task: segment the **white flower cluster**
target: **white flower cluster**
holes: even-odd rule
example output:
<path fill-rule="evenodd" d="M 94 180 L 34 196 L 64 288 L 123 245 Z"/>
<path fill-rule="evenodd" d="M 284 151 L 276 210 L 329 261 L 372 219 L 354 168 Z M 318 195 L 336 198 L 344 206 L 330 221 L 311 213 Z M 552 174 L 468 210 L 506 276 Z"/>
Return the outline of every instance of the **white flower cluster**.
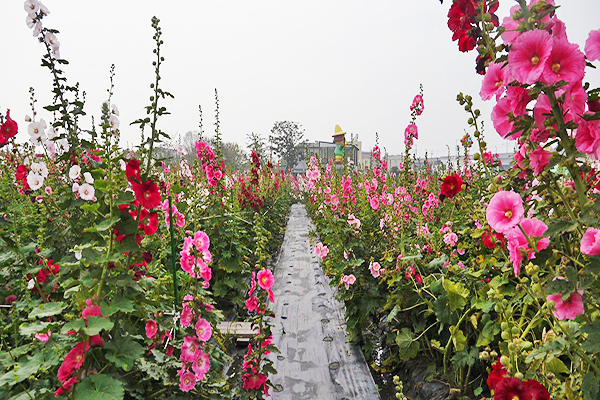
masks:
<path fill-rule="evenodd" d="M 95 188 L 91 185 L 95 182 L 90 172 L 84 172 L 83 177 L 84 183 L 80 184 L 79 182 L 82 176 L 81 171 L 81 167 L 78 165 L 73 165 L 69 171 L 69 177 L 73 182 L 72 191 L 78 194 L 81 199 L 88 201 L 96 201 L 95 192 Z"/>
<path fill-rule="evenodd" d="M 27 13 L 26 22 L 27 26 L 31 29 L 33 29 L 33 36 L 38 37 L 41 33 L 43 29 L 41 18 L 41 16 L 46 16 L 50 13 L 47 7 L 38 0 L 26 0 L 24 3 L 24 8 Z M 46 31 L 44 35 L 40 40 L 43 40 L 50 48 L 53 55 L 56 59 L 60 59 L 60 44 L 54 34 Z"/>
<path fill-rule="evenodd" d="M 106 107 L 110 109 L 110 114 L 109 121 L 108 121 L 111 128 L 111 130 L 114 134 L 119 129 L 120 123 L 118 116 L 120 115 L 117 106 L 114 104 L 110 104 L 110 107 L 108 101 L 107 101 L 105 102 L 104 102 L 102 107 L 106 106 Z"/>
<path fill-rule="evenodd" d="M 38 162 L 32 162 L 29 168 L 29 172 L 27 178 L 27 182 L 31 190 L 35 191 L 43 186 L 45 178 L 47 177 L 49 173 L 48 169 L 46 165 L 43 161 Z"/>
<path fill-rule="evenodd" d="M 28 132 L 30 136 L 30 142 L 36 146 L 44 146 L 50 158 L 54 158 L 57 153 L 61 154 L 69 150 L 69 144 L 67 140 L 63 138 L 61 139 L 55 129 L 51 125 L 48 129 L 45 119 L 41 119 L 37 122 L 31 122 L 28 127 Z M 26 115 L 26 121 L 31 121 L 30 117 Z"/>

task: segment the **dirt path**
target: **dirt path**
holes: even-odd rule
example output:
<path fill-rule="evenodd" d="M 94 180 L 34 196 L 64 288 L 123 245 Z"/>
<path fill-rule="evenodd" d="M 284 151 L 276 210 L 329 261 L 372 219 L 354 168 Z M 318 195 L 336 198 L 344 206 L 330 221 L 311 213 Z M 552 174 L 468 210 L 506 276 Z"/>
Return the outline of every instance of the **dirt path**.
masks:
<path fill-rule="evenodd" d="M 334 289 L 330 287 L 310 244 L 308 234 L 312 225 L 303 205 L 295 203 L 292 207 L 279 261 L 275 269 L 275 282 L 274 286 L 275 302 L 274 308 L 276 315 L 273 328 L 274 342 L 282 353 L 270 355 L 279 374 L 271 378 L 277 389 L 271 392 L 270 399 L 279 400 L 330 400 L 354 399 L 379 400 L 380 397 L 363 355 L 359 348 L 346 342 L 343 305 L 334 298 Z"/>

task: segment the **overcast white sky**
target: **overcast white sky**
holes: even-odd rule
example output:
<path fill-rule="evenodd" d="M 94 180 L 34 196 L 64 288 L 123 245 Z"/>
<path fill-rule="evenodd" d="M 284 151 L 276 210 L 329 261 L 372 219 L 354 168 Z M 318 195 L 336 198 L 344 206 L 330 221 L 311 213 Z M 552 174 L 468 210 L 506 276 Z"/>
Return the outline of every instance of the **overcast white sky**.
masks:
<path fill-rule="evenodd" d="M 380 143 L 390 155 L 404 152 L 403 133 L 410 117 L 409 107 L 422 82 L 424 86 L 425 111 L 418 120 L 419 140 L 415 143 L 420 156 L 426 151 L 435 156 L 447 154 L 446 144 L 454 151 L 467 126 L 467 115 L 454 99 L 459 91 L 472 94 L 482 110 L 486 123 L 486 137 L 492 151 L 502 152 L 513 147 L 496 134 L 489 119 L 492 103 L 480 101 L 479 95 L 481 77 L 474 72 L 476 52 L 460 53 L 447 26 L 447 13 L 452 1 L 422 0 L 356 1 L 352 0 L 258 1 L 234 1 L 222 0 L 177 2 L 129 0 L 43 0 L 51 13 L 44 21 L 44 26 L 60 30 L 61 55 L 71 63 L 65 68 L 70 85 L 78 81 L 87 94 L 85 129 L 90 128 L 92 114 L 98 117 L 101 103 L 107 96 L 110 64 L 116 64 L 114 103 L 120 108 L 122 137 L 128 142 L 139 143 L 139 129 L 128 123 L 143 116 L 151 94 L 153 47 L 151 18 L 154 14 L 161 19 L 164 44 L 161 51 L 165 57 L 162 86 L 176 96 L 163 102 L 172 115 L 162 118 L 161 127 L 173 137 L 198 128 L 198 104 L 203 107 L 205 134 L 214 134 L 214 88 L 219 92 L 221 130 L 224 140 L 237 142 L 245 147 L 250 131 L 267 137 L 275 121 L 292 120 L 303 125 L 308 140 L 330 140 L 337 123 L 347 132 L 358 134 L 365 148 L 373 147 L 377 131 Z M 39 116 L 49 121 L 51 115 L 40 108 L 51 101 L 51 75 L 39 65 L 44 46 L 37 43 L 26 23 L 22 0 L 0 0 L 0 35 L 3 39 L 0 63 L 0 109 L 9 108 L 20 129 L 19 136 L 22 141 L 28 138 L 24 115 L 30 113 L 28 87 L 36 88 Z M 566 23 L 569 39 L 583 47 L 590 30 L 600 28 L 600 0 L 556 0 L 562 6 L 557 15 Z M 588 71 L 586 79 L 596 86 L 600 85 L 600 71 Z M 516 1 L 503 0 L 499 13 L 501 20 Z"/>

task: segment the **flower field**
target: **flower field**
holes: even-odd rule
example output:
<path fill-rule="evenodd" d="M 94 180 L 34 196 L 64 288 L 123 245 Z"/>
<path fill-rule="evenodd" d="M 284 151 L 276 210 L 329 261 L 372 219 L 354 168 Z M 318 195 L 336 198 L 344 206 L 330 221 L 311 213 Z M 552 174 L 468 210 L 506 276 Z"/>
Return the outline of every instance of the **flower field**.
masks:
<path fill-rule="evenodd" d="M 86 109 L 85 94 L 63 74 L 58 31 L 43 25 L 49 10 L 38 0 L 24 2 L 26 22 L 43 49 L 42 67 L 47 69 L 53 82 L 53 103 L 39 107 L 31 89 L 31 112 L 22 123 L 6 109 L 0 117 L 0 192 L 0 399 L 152 399 L 203 398 L 261 399 L 273 394 L 270 378 L 276 372 L 268 355 L 278 351 L 271 332 L 274 276 L 272 268 L 282 240 L 291 203 L 303 201 L 315 225 L 314 250 L 345 308 L 348 340 L 360 345 L 373 372 L 393 382 L 396 398 L 404 399 L 401 371 L 407 365 L 425 369 L 425 380 L 444 382 L 447 396 L 466 399 L 600 399 L 600 89 L 586 81 L 586 72 L 600 61 L 600 30 L 592 30 L 585 44 L 570 43 L 555 0 L 516 1 L 508 17 L 498 17 L 498 0 L 455 0 L 447 5 L 449 34 L 462 52 L 477 51 L 475 66 L 482 79 L 480 99 L 495 102 L 491 117 L 495 132 L 515 146 L 514 162 L 505 169 L 487 147 L 476 97 L 458 93 L 469 131 L 462 139 L 462 157 L 439 167 L 418 160 L 411 149 L 419 139 L 418 119 L 427 118 L 426 95 L 419 93 L 408 108 L 404 158 L 395 174 L 378 145 L 374 147 L 368 169 L 307 155 L 307 172 L 294 177 L 254 147 L 245 171 L 226 166 L 218 124 L 214 140 L 196 140 L 191 159 L 180 151 L 166 152 L 170 137 L 157 126 L 172 95 L 161 85 L 162 35 L 159 19 L 152 19 L 155 77 L 145 115 L 131 123 L 140 127 L 142 141 L 134 151 L 120 147 L 120 113 L 113 101 L 113 69 L 107 99 L 97 112 Z M 217 327 L 221 321 L 250 321 L 255 331 L 238 371 L 229 375 L 233 339 Z M 98 116 L 93 126 L 82 126 L 79 119 L 88 112 Z"/>

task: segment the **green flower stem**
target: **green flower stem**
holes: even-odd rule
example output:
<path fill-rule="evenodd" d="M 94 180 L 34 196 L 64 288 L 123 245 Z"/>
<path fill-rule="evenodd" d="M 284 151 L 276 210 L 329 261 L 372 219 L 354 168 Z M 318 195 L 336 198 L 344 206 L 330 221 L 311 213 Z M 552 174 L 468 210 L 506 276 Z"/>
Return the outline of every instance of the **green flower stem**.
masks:
<path fill-rule="evenodd" d="M 580 235 L 583 236 L 583 231 L 581 227 L 581 223 L 578 218 L 574 215 L 572 210 L 568 202 L 564 193 L 556 181 L 551 179 L 551 181 L 556 190 L 556 191 L 563 202 L 565 206 L 567 213 L 571 219 L 571 220 L 577 224 L 576 227 L 577 230 Z"/>
<path fill-rule="evenodd" d="M 448 364 L 448 359 L 450 351 L 450 346 L 452 343 L 452 338 L 453 336 L 451 335 L 444 349 L 443 365 L 444 367 L 444 376 L 448 377 L 447 376 Z M 457 329 L 466 317 L 474 307 L 475 306 L 471 306 L 467 311 L 463 313 L 456 325 Z"/>

